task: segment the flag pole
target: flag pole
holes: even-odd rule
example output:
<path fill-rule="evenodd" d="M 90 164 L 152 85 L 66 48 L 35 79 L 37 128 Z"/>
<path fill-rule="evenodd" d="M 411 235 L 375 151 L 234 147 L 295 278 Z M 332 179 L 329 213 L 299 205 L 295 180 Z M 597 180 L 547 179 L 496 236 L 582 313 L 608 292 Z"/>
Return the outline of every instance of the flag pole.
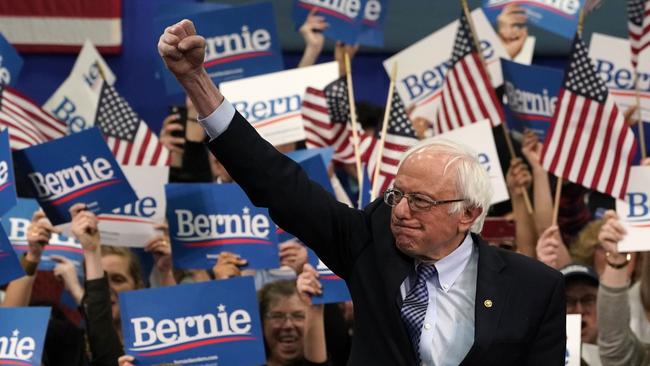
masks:
<path fill-rule="evenodd" d="M 356 112 L 353 88 L 351 70 L 351 65 L 349 55 L 346 51 L 345 54 L 345 65 L 349 107 L 352 131 L 354 153 L 358 184 L 360 188 L 358 203 L 357 207 L 361 207 L 363 183 L 363 178 L 359 146 L 359 138 L 357 128 Z"/>
<path fill-rule="evenodd" d="M 397 63 L 395 62 L 392 66 L 390 81 L 384 116 L 380 138 L 375 167 L 373 177 L 371 195 L 371 202 L 377 197 L 379 188 L 378 179 L 380 171 L 388 124 L 390 116 L 394 91 L 394 84 L 396 79 L 397 69 Z"/>
<path fill-rule="evenodd" d="M 638 121 L 639 135 L 639 144 L 641 155 L 642 160 L 647 157 L 646 150 L 645 138 L 644 123 L 642 117 L 642 108 L 640 100 L 639 75 L 637 68 L 635 67 L 634 73 L 635 77 L 635 94 L 637 110 L 636 113 Z"/>
<path fill-rule="evenodd" d="M 475 29 L 473 21 L 468 5 L 467 0 L 460 0 L 463 11 L 468 23 L 473 42 L 479 56 L 479 58 L 488 77 L 491 81 L 491 76 L 487 67 L 487 65 L 483 56 Z M 501 127 L 510 156 L 513 158 L 517 156 L 510 135 L 507 125 L 505 120 L 501 122 Z M 527 190 L 523 190 L 523 196 L 527 211 L 530 216 L 533 212 L 533 207 Z"/>
<path fill-rule="evenodd" d="M 556 226 L 558 222 L 559 209 L 560 203 L 561 191 L 563 183 L 563 178 L 561 177 L 557 177 L 557 180 L 555 189 L 554 204 L 553 208 L 552 225 Z"/>

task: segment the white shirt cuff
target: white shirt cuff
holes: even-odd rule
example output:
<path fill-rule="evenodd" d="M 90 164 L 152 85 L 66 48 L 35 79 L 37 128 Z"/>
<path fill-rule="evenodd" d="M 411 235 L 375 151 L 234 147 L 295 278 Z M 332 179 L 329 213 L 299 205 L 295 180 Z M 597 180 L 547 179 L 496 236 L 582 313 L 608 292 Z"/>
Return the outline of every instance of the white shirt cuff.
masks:
<path fill-rule="evenodd" d="M 216 138 L 226 130 L 234 116 L 236 111 L 232 104 L 224 98 L 224 99 L 220 106 L 215 109 L 210 115 L 204 118 L 199 117 L 198 121 L 204 129 L 211 140 Z"/>

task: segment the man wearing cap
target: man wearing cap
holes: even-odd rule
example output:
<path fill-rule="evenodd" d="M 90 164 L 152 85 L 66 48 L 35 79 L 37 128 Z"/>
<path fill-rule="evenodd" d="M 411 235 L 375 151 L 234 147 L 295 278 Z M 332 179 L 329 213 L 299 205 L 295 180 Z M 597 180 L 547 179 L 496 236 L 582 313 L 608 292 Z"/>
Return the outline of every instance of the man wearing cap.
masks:
<path fill-rule="evenodd" d="M 567 305 L 566 310 L 567 314 L 581 314 L 582 365 L 595 366 L 601 365 L 597 344 L 598 331 L 597 316 L 597 298 L 599 282 L 597 274 L 592 267 L 579 264 L 571 264 L 559 270 L 564 276 Z"/>

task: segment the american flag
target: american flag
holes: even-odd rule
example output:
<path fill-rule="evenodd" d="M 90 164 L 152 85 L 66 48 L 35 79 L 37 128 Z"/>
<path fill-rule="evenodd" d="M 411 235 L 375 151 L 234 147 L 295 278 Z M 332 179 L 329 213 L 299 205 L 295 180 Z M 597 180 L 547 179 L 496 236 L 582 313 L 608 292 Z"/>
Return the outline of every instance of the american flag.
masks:
<path fill-rule="evenodd" d="M 352 132 L 349 122 L 350 118 L 346 78 L 340 78 L 328 84 L 323 90 L 308 87 L 303 98 L 301 111 L 304 123 L 306 138 L 306 144 L 308 148 L 332 147 L 334 150 L 333 159 L 338 162 L 345 163 L 354 163 L 354 150 L 351 142 Z"/>
<path fill-rule="evenodd" d="M 577 35 L 574 41 L 571 55 L 549 132 L 546 137 L 542 154 L 542 164 L 547 170 L 555 175 L 590 188 L 622 199 L 626 192 L 632 157 L 634 156 L 636 142 L 632 131 L 627 125 L 614 100 L 610 97 L 605 83 L 596 73 L 593 65 L 588 56 L 588 48 Z"/>
<path fill-rule="evenodd" d="M 391 108 L 385 140 L 378 179 L 379 188 L 376 192 L 384 192 L 392 183 L 397 172 L 398 166 L 404 152 L 414 145 L 418 142 L 413 126 L 407 115 L 404 105 L 398 93 L 394 92 L 391 101 Z M 379 135 L 371 140 L 364 138 L 361 143 L 363 156 L 368 158 L 368 177 L 373 180 L 378 159 L 379 147 Z"/>
<path fill-rule="evenodd" d="M 118 93 L 114 87 L 105 82 L 103 82 L 95 119 L 95 125 L 99 127 L 108 145 L 118 162 L 123 165 L 150 166 L 162 166 L 169 165 L 170 153 L 159 141 L 156 135 L 151 131 L 147 125 Z"/>
<path fill-rule="evenodd" d="M 632 56 L 631 61 L 634 68 L 636 69 L 638 62 L 638 56 L 650 43 L 650 17 L 647 16 L 650 14 L 650 1 L 646 0 L 628 0 L 627 9 L 628 7 L 628 30 Z"/>
<path fill-rule="evenodd" d="M 491 85 L 490 80 L 474 43 L 469 24 L 463 12 L 460 18 L 459 26 L 456 36 L 452 56 L 450 61 L 451 65 L 446 74 L 441 96 L 441 102 L 437 112 L 434 127 L 438 134 L 488 118 L 494 126 L 500 125 L 504 118 L 504 114 Z"/>
<path fill-rule="evenodd" d="M 6 86 L 0 88 L 0 125 L 9 129 L 10 145 L 13 150 L 22 149 L 61 137 L 67 134 L 67 127 L 65 123 L 53 117 L 43 110 L 30 99 L 12 87 Z"/>

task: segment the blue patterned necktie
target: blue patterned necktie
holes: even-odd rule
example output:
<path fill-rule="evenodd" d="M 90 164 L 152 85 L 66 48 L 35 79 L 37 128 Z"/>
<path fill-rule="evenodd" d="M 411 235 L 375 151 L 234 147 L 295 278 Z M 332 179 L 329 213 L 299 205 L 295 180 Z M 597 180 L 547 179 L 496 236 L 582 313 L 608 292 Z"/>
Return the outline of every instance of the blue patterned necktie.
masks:
<path fill-rule="evenodd" d="M 423 322 L 426 315 L 428 304 L 428 292 L 426 282 L 435 275 L 436 271 L 435 266 L 431 265 L 419 264 L 417 270 L 417 275 L 415 283 L 410 290 L 403 301 L 401 312 L 401 316 L 409 334 L 416 357 L 419 364 L 419 345 Z"/>

